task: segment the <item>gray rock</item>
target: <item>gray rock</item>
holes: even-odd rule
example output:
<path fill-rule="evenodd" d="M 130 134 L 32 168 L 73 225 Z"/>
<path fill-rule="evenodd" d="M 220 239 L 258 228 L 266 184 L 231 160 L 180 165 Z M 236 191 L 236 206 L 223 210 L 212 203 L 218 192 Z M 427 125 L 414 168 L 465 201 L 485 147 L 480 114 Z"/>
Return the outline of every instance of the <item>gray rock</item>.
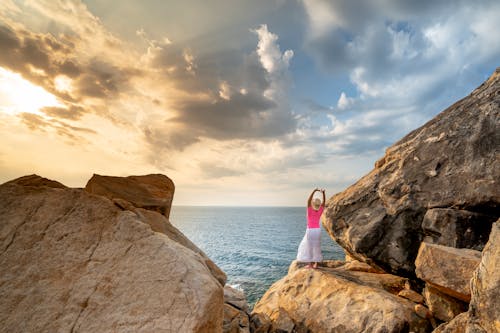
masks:
<path fill-rule="evenodd" d="M 343 192 L 336 195 L 327 202 L 323 223 L 332 238 L 354 258 L 380 267 L 389 272 L 414 278 L 414 263 L 419 246 L 425 235 L 421 224 L 428 210 L 438 208 L 458 209 L 481 214 L 485 217 L 480 221 L 470 221 L 473 236 L 469 241 L 483 243 L 482 235 L 487 234 L 489 228 L 499 215 L 500 197 L 500 156 L 499 152 L 500 142 L 500 68 L 489 79 L 465 98 L 454 104 L 430 121 L 387 149 L 385 156 L 377 162 L 373 170 Z M 445 226 L 442 230 L 461 230 L 460 225 L 453 227 Z"/>
<path fill-rule="evenodd" d="M 491 227 L 489 216 L 464 210 L 444 208 L 436 208 L 427 210 L 422 223 L 422 227 L 425 237 L 424 242 L 459 248 L 469 248 L 481 251 L 488 239 Z"/>

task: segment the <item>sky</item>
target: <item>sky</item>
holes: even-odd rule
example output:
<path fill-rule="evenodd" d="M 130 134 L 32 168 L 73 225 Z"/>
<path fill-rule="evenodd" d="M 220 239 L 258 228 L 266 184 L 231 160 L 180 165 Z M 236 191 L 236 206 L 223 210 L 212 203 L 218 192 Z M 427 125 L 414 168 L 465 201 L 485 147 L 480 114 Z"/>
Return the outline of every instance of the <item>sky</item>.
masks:
<path fill-rule="evenodd" d="M 270 206 L 301 206 L 314 187 L 326 188 L 328 197 L 343 190 L 372 169 L 375 161 L 382 157 L 386 148 L 476 88 L 500 65 L 500 2 L 495 0 L 441 1 L 421 0 L 214 0 L 208 1 L 122 0 L 118 1 L 84 0 L 1 0 L 0 8 L 0 183 L 25 175 L 35 173 L 73 187 L 83 187 L 93 173 L 120 176 L 163 173 L 176 183 L 175 205 Z"/>

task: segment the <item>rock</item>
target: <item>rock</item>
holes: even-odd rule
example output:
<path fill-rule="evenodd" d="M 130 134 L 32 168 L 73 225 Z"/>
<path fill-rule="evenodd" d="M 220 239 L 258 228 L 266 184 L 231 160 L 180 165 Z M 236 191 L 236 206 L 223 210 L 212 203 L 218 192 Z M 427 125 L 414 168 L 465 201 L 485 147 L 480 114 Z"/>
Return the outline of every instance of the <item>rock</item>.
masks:
<path fill-rule="evenodd" d="M 141 176 L 118 177 L 104 176 L 94 174 L 87 184 L 85 188 L 87 192 L 107 197 L 111 199 L 119 198 L 127 201 L 136 207 L 156 211 L 164 215 L 168 218 L 169 216 L 175 188 L 174 183 L 167 176 L 159 174 L 153 174 Z"/>
<path fill-rule="evenodd" d="M 318 262 L 318 267 L 335 268 L 341 266 L 345 264 L 345 262 L 340 260 L 325 260 L 319 263 Z M 293 260 L 289 267 L 288 271 L 288 275 L 295 271 L 302 268 L 306 267 L 309 263 L 298 262 L 297 260 Z"/>
<path fill-rule="evenodd" d="M 29 175 L 18 178 L 8 182 L 4 183 L 4 185 L 9 184 L 15 184 L 23 186 L 40 187 L 47 186 L 45 187 L 60 188 L 67 188 L 66 186 L 59 182 L 45 178 L 42 177 L 35 174 L 31 174 L 33 175 Z"/>
<path fill-rule="evenodd" d="M 426 303 L 434 317 L 442 321 L 446 322 L 451 320 L 459 314 L 463 312 L 467 311 L 468 304 L 464 302 L 445 294 L 441 292 L 437 289 L 427 284 L 425 288 L 423 293 L 425 298 Z"/>
<path fill-rule="evenodd" d="M 500 76 L 497 69 L 495 74 L 467 97 L 454 104 L 423 126 L 415 130 L 389 148 L 373 170 L 349 188 L 329 199 L 326 206 L 323 223 L 330 236 L 351 256 L 374 267 L 378 266 L 388 272 L 413 278 L 415 268 L 414 264 L 420 244 L 425 236 L 422 227 L 423 218 L 428 210 L 438 208 L 456 209 L 482 214 L 486 217 L 480 221 L 471 221 L 472 237 L 459 238 L 456 242 L 483 242 L 481 236 L 498 217 L 500 202 L 500 188 L 497 183 L 500 178 L 500 164 L 498 152 L 500 141 L 499 121 L 500 117 Z M 441 228 L 441 230 L 460 230 L 461 220 L 458 226 Z M 465 244 L 465 247 L 480 248 L 482 244 Z M 452 218 L 448 223 L 454 223 Z"/>
<path fill-rule="evenodd" d="M 273 312 L 271 316 L 270 317 L 272 323 L 271 328 L 269 332 L 272 333 L 292 333 L 295 326 L 294 321 L 293 321 L 285 310 L 281 308 L 278 308 L 278 310 Z"/>
<path fill-rule="evenodd" d="M 430 244 L 423 242 L 420 247 L 415 264 L 417 277 L 427 282 L 437 289 L 446 294 L 466 302 L 470 301 L 470 280 L 481 259 L 481 252 L 468 249 L 458 249 L 434 244 Z"/>
<path fill-rule="evenodd" d="M 477 250 L 482 250 L 488 238 L 491 228 L 491 223 L 489 223 L 489 217 L 484 215 L 464 210 L 444 208 L 434 208 L 429 210 L 425 213 L 422 224 L 422 228 L 425 235 L 424 242 L 459 248 L 469 248 Z"/>
<path fill-rule="evenodd" d="M 224 316 L 223 333 L 250 333 L 249 308 L 247 303 L 245 294 L 241 291 L 234 288 L 228 285 L 224 286 L 224 299 L 225 305 Z"/>
<path fill-rule="evenodd" d="M 386 272 L 379 268 L 370 266 L 370 265 L 360 261 L 353 259 L 346 263 L 344 267 L 346 270 L 353 271 L 357 271 L 371 273 L 377 273 L 382 274 L 386 273 Z"/>
<path fill-rule="evenodd" d="M 399 297 L 402 297 L 407 299 L 415 303 L 424 303 L 424 297 L 420 294 L 417 292 L 410 289 L 402 289 L 398 294 Z"/>
<path fill-rule="evenodd" d="M 247 313 L 249 312 L 249 309 L 247 301 L 244 292 L 234 288 L 229 285 L 225 285 L 224 288 L 224 297 L 225 303 L 227 303 L 233 306 L 238 309 L 243 311 Z"/>
<path fill-rule="evenodd" d="M 224 315 L 223 328 L 222 333 L 250 333 L 250 327 L 248 315 L 244 312 L 225 302 L 224 307 Z"/>
<path fill-rule="evenodd" d="M 153 231 L 160 232 L 166 235 L 171 239 L 178 243 L 199 254 L 204 260 L 206 265 L 212 274 L 219 282 L 223 287 L 225 284 L 227 279 L 226 275 L 208 256 L 166 219 L 166 217 L 157 212 L 139 208 L 132 209 L 141 221 L 150 225 Z"/>
<path fill-rule="evenodd" d="M 469 322 L 469 318 L 467 313 L 462 313 L 457 316 L 451 321 L 447 323 L 444 323 L 437 327 L 432 333 L 490 333 L 483 330 L 475 324 Z"/>
<path fill-rule="evenodd" d="M 428 308 L 424 306 L 421 304 L 416 304 L 414 308 L 415 309 L 415 313 L 420 317 L 425 319 L 429 319 L 432 318 L 432 315 Z"/>
<path fill-rule="evenodd" d="M 266 314 L 262 313 L 253 313 L 250 317 L 250 331 L 253 333 L 268 333 L 271 327 L 271 319 Z"/>
<path fill-rule="evenodd" d="M 474 274 L 471 283 L 471 299 L 468 312 L 459 315 L 449 322 L 439 326 L 433 333 L 496 333 L 500 332 L 500 270 L 497 268 L 500 267 L 500 218 L 493 225 L 489 240 L 483 251 L 481 262 Z"/>
<path fill-rule="evenodd" d="M 5 332 L 220 332 L 223 322 L 223 288 L 210 272 L 203 257 L 194 251 L 159 232 L 154 232 L 148 224 L 143 222 L 147 217 L 138 215 L 130 210 L 123 211 L 106 198 L 90 194 L 80 189 L 24 186 L 11 182 L 0 186 L 0 265 L 2 272 L 0 279 L 0 331 Z"/>
<path fill-rule="evenodd" d="M 252 317 L 258 315 L 267 315 L 275 326 L 276 317 L 287 315 L 293 323 L 296 331 L 357 333 L 362 332 L 398 332 L 402 331 L 427 332 L 430 327 L 428 320 L 420 318 L 414 311 L 414 303 L 390 293 L 387 289 L 397 293 L 394 283 L 390 288 L 388 281 L 400 281 L 397 285 L 403 289 L 406 279 L 398 277 L 386 278 L 388 274 L 380 274 L 348 271 L 341 266 L 336 268 L 300 269 L 294 271 L 272 285 L 254 307 Z"/>
<path fill-rule="evenodd" d="M 475 272 L 471 282 L 471 287 L 472 297 L 469 308 L 469 312 L 471 319 L 487 332 L 500 332 L 500 220 L 499 218 L 493 226 L 488 242 L 483 251 L 482 256 L 481 263 Z"/>

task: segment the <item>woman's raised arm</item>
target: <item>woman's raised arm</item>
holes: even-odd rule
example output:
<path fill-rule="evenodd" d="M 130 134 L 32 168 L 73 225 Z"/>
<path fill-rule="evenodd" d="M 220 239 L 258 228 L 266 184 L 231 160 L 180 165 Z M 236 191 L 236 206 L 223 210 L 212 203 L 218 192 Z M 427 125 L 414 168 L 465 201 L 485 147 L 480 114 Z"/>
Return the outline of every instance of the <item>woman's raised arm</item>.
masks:
<path fill-rule="evenodd" d="M 307 202 L 307 207 L 311 207 L 312 198 L 313 198 L 315 192 L 320 190 L 317 188 L 315 188 L 310 195 Z"/>

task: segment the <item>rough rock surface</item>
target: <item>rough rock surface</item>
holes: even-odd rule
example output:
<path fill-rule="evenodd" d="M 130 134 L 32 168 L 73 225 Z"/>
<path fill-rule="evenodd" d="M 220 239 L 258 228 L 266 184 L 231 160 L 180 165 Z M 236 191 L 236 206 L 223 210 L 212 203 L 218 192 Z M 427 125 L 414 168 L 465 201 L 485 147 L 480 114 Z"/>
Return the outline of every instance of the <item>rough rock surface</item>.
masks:
<path fill-rule="evenodd" d="M 105 196 L 111 199 L 117 198 L 126 200 L 136 207 L 143 208 L 156 211 L 164 215 L 168 218 L 169 216 L 175 188 L 173 181 L 165 175 L 157 174 L 153 174 L 141 176 L 117 177 L 109 176 L 105 176 L 94 174 L 87 184 L 85 188 L 87 192 L 100 195 Z"/>
<path fill-rule="evenodd" d="M 488 239 L 491 227 L 490 223 L 482 223 L 491 219 L 489 216 L 464 210 L 443 208 L 434 208 L 428 210 L 424 216 L 422 224 L 422 228 L 424 233 L 424 242 L 431 243 L 458 248 L 469 248 L 477 250 L 482 250 Z"/>
<path fill-rule="evenodd" d="M 448 323 L 443 324 L 436 329 L 433 333 L 496 333 L 500 332 L 500 230 L 500 219 L 493 224 L 489 240 L 484 249 L 480 265 L 474 273 L 471 283 L 472 296 L 468 312 L 460 314 Z"/>
<path fill-rule="evenodd" d="M 223 288 L 211 273 L 204 260 L 199 254 L 163 234 L 153 231 L 149 225 L 142 222 L 147 218 L 130 211 L 123 211 L 106 198 L 90 194 L 80 189 L 56 188 L 44 186 L 24 186 L 14 181 L 0 186 L 0 270 L 0 332 L 220 332 L 223 319 Z"/>
<path fill-rule="evenodd" d="M 419 246 L 425 235 L 421 224 L 428 210 L 439 208 L 455 209 L 466 215 L 458 214 L 448 222 L 457 226 L 445 226 L 442 230 L 459 230 L 465 224 L 472 229 L 471 236 L 462 237 L 457 242 L 458 246 L 468 247 L 483 246 L 476 241 L 486 241 L 483 236 L 488 234 L 492 224 L 500 214 L 500 187 L 497 182 L 500 177 L 500 155 L 497 150 L 500 145 L 499 121 L 500 117 L 500 68 L 490 78 L 467 97 L 448 108 L 426 124 L 412 132 L 388 149 L 384 157 L 376 163 L 375 169 L 344 191 L 336 195 L 327 202 L 323 223 L 329 233 L 351 256 L 396 274 L 410 277 L 414 276 L 414 264 Z M 483 214 L 484 218 L 471 220 L 467 212 Z"/>
<path fill-rule="evenodd" d="M 402 289 L 398 294 L 399 297 L 402 297 L 407 299 L 415 303 L 424 303 L 424 298 L 422 295 L 415 291 L 410 289 Z"/>
<path fill-rule="evenodd" d="M 415 303 L 395 295 L 405 286 L 405 279 L 387 274 L 368 273 L 356 271 L 347 271 L 342 266 L 335 268 L 320 268 L 316 270 L 304 268 L 296 269 L 274 284 L 269 289 L 254 307 L 252 318 L 257 315 L 261 316 L 260 320 L 266 325 L 264 318 L 269 317 L 271 322 L 271 332 L 277 332 L 274 328 L 284 326 L 289 327 L 292 321 L 294 331 L 327 332 L 357 333 L 362 332 L 402 332 L 406 331 L 421 332 L 427 332 L 430 327 L 428 320 L 420 318 L 414 311 Z"/>
<path fill-rule="evenodd" d="M 455 298 L 441 292 L 435 288 L 430 285 L 426 285 L 423 292 L 425 299 L 426 303 L 434 317 L 442 321 L 446 322 L 451 320 L 459 314 L 463 312 L 467 311 L 468 304 Z"/>
<path fill-rule="evenodd" d="M 149 224 L 152 230 L 166 235 L 171 239 L 197 253 L 204 259 L 206 265 L 209 269 L 214 277 L 218 280 L 222 287 L 224 286 L 227 279 L 226 275 L 208 256 L 167 220 L 165 216 L 159 213 L 141 208 L 135 208 L 133 206 L 123 210 L 130 210 L 134 212 L 142 222 Z M 114 201 L 116 206 L 115 199 Z"/>
<path fill-rule="evenodd" d="M 487 332 L 500 332 L 500 218 L 493 226 L 488 243 L 484 249 L 481 262 L 473 277 L 471 284 L 472 298 L 469 311 L 472 318 L 477 321 L 480 326 Z"/>
<path fill-rule="evenodd" d="M 249 309 L 245 294 L 241 291 L 234 288 L 228 285 L 224 286 L 224 314 L 223 333 L 250 333 Z"/>
<path fill-rule="evenodd" d="M 415 264 L 417 277 L 425 281 L 442 292 L 458 299 L 469 302 L 470 298 L 470 281 L 476 268 L 478 267 L 481 259 L 481 252 L 475 250 L 465 249 L 459 249 L 433 244 L 422 242 L 418 254 Z"/>

